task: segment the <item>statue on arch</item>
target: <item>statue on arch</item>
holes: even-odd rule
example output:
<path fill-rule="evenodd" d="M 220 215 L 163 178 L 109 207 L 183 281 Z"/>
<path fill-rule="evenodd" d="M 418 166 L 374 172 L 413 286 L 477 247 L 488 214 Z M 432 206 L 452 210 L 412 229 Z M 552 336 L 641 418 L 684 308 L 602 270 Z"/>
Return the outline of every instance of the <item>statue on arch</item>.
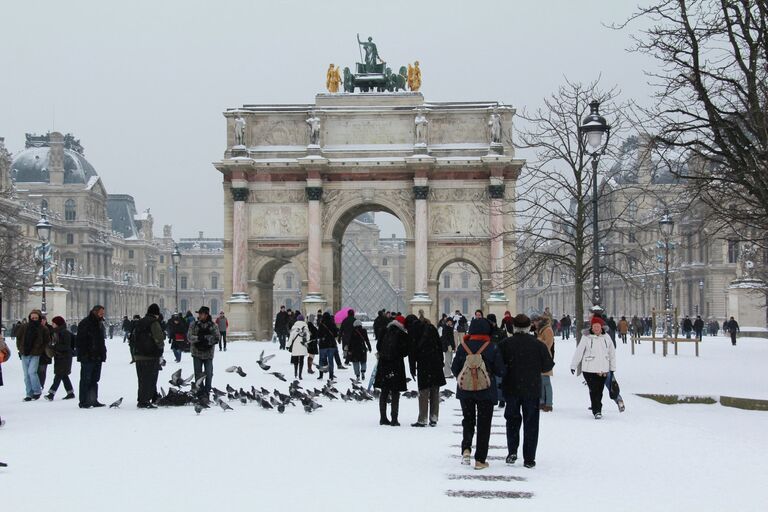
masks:
<path fill-rule="evenodd" d="M 488 122 L 490 129 L 491 141 L 490 139 L 491 144 L 501 144 L 502 130 L 501 117 L 498 111 L 498 107 L 493 107 L 492 113 L 490 114 L 490 118 Z"/>
<path fill-rule="evenodd" d="M 342 82 L 339 67 L 334 65 L 335 64 L 330 64 L 327 71 L 326 82 L 326 87 L 329 93 L 335 93 L 339 92 L 339 88 Z"/>
<path fill-rule="evenodd" d="M 235 146 L 245 146 L 245 138 L 246 128 L 247 124 L 245 120 L 242 116 L 238 115 L 234 122 L 235 134 Z"/>
<path fill-rule="evenodd" d="M 427 132 L 429 121 L 427 120 L 425 110 L 419 107 L 415 119 L 415 134 L 416 132 L 415 146 L 423 147 L 427 145 Z"/>
<path fill-rule="evenodd" d="M 309 127 L 309 144 L 313 146 L 319 145 L 320 128 L 321 122 L 313 110 L 309 111 L 309 116 L 306 121 Z"/>
<path fill-rule="evenodd" d="M 358 44 L 364 49 L 365 53 L 364 61 L 368 72 L 373 72 L 377 64 L 384 64 L 385 62 L 379 55 L 376 44 L 372 41 L 372 37 L 368 37 L 367 42 L 360 41 L 359 32 L 357 35 Z"/>
<path fill-rule="evenodd" d="M 415 92 L 419 91 L 422 82 L 421 71 L 419 67 L 419 61 L 415 61 L 413 66 L 408 65 L 407 77 L 408 86 L 411 91 Z"/>

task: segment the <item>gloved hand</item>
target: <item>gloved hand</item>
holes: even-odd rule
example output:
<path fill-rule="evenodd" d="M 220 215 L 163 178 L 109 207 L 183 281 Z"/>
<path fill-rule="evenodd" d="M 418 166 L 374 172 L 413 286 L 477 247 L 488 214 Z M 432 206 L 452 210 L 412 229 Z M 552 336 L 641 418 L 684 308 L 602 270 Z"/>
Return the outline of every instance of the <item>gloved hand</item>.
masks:
<path fill-rule="evenodd" d="M 575 371 L 576 370 L 572 369 L 570 370 L 572 375 L 575 375 Z"/>

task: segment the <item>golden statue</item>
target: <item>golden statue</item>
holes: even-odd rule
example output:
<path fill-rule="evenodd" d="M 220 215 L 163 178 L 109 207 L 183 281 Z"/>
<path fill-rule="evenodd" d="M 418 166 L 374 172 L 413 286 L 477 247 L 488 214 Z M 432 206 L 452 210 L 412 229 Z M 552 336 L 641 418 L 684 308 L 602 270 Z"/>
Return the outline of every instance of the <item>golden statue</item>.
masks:
<path fill-rule="evenodd" d="M 334 64 L 330 64 L 327 72 L 326 83 L 326 87 L 328 91 L 332 93 L 336 93 L 339 91 L 339 87 L 342 82 L 340 74 L 339 68 L 334 66 Z"/>
<path fill-rule="evenodd" d="M 408 65 L 407 78 L 408 85 L 410 90 L 415 92 L 419 90 L 421 86 L 421 72 L 419 66 L 419 61 L 415 61 L 413 66 L 410 64 Z"/>

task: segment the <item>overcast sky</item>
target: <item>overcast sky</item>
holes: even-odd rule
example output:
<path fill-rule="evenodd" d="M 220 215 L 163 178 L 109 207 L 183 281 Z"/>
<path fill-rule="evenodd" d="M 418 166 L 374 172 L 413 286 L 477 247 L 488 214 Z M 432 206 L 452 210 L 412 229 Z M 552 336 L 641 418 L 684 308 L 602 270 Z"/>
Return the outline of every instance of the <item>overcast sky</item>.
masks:
<path fill-rule="evenodd" d="M 0 45 L 4 57 L 0 80 L 0 134 L 13 154 L 23 149 L 25 132 L 43 133 L 53 129 L 80 137 L 87 157 L 102 178 L 109 193 L 133 194 L 139 210 L 151 208 L 158 234 L 164 224 L 173 224 L 175 236 L 196 236 L 201 229 L 208 236 L 223 235 L 221 176 L 210 164 L 221 157 L 225 148 L 224 109 L 248 103 L 310 103 L 324 88 L 325 71 L 330 62 L 350 67 L 360 58 L 355 35 L 372 36 L 383 59 L 400 66 L 419 59 L 423 75 L 422 92 L 428 101 L 498 100 L 516 107 L 534 109 L 567 78 L 587 82 L 602 74 L 602 86 L 619 85 L 625 97 L 642 101 L 650 94 L 642 69 L 651 66 L 647 58 L 626 52 L 630 34 L 604 28 L 603 24 L 624 20 L 635 9 L 635 2 L 621 0 L 473 1 L 329 1 L 184 0 L 80 1 L 3 0 Z M 383 236 L 392 230 L 384 225 Z"/>

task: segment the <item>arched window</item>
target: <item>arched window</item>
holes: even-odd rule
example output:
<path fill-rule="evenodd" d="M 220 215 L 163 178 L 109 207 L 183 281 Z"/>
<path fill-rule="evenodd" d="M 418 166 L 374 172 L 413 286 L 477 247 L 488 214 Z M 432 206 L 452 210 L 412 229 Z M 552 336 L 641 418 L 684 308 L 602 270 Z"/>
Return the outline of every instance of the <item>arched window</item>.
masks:
<path fill-rule="evenodd" d="M 76 220 L 76 205 L 74 200 L 68 199 L 65 203 L 65 221 L 72 221 Z"/>
<path fill-rule="evenodd" d="M 452 313 L 451 312 L 451 300 L 447 298 L 445 299 L 444 300 L 444 304 L 443 311 L 448 314 Z"/>
<path fill-rule="evenodd" d="M 461 276 L 461 286 L 464 290 L 465 289 L 469 288 L 469 273 L 467 272 L 463 272 Z M 467 309 L 463 310 L 466 311 L 466 310 Z"/>
<path fill-rule="evenodd" d="M 289 273 L 285 273 L 285 285 L 286 289 L 292 289 L 293 287 L 293 274 Z"/>
<path fill-rule="evenodd" d="M 444 284 L 443 282 L 444 289 L 445 288 L 450 288 L 451 286 L 451 274 L 449 273 L 445 273 L 443 277 Z"/>
<path fill-rule="evenodd" d="M 218 274 L 212 274 L 211 277 L 211 288 L 215 290 L 218 289 Z"/>

